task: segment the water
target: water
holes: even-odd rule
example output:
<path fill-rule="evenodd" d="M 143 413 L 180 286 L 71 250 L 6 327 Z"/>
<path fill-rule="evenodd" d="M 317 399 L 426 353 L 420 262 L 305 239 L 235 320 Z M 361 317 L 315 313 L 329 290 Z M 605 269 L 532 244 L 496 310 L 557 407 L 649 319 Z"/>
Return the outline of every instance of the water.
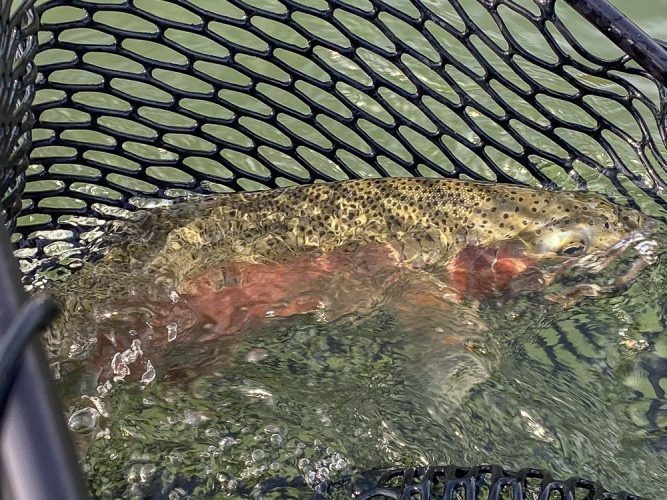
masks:
<path fill-rule="evenodd" d="M 392 300 L 376 297 L 379 303 L 362 314 L 347 310 L 327 321 L 313 314 L 246 325 L 239 333 L 202 340 L 206 331 L 185 335 L 177 322 L 165 321 L 152 340 L 138 313 L 130 319 L 132 327 L 119 332 L 116 345 L 104 337 L 95 345 L 96 332 L 68 340 L 64 354 L 57 345 L 52 360 L 60 377 L 59 384 L 93 495 L 103 498 L 155 495 L 250 495 L 264 479 L 304 477 L 308 485 L 360 469 L 395 465 L 499 463 L 507 467 L 543 466 L 559 476 L 578 475 L 600 480 L 610 489 L 627 489 L 657 500 L 667 495 L 667 347 L 664 316 L 666 265 L 661 263 L 645 271 L 630 288 L 614 298 L 588 301 L 566 310 L 547 306 L 541 295 L 521 294 L 506 302 L 467 303 L 419 314 L 399 310 L 400 292 Z M 628 4 L 619 0 L 614 2 L 656 37 L 666 38 L 663 7 L 647 0 Z M 566 20 L 580 38 L 593 34 L 588 25 L 563 6 Z M 546 58 L 548 50 L 541 36 L 526 30 L 521 41 Z M 585 44 L 604 58 L 619 55 L 601 36 Z M 617 196 L 605 177 L 594 172 L 587 188 Z M 453 146 L 454 153 L 473 168 L 482 169 L 480 160 L 466 148 Z M 491 19 L 475 18 L 500 43 L 501 38 Z M 565 83 L 542 72 L 536 77 L 557 89 Z M 448 2 L 427 2 L 447 14 Z M 93 360 L 88 355 L 103 344 L 103 356 Z M 574 187 L 566 176 L 554 176 L 560 185 Z M 355 302 L 348 289 L 343 305 Z M 511 164 L 503 167 L 519 179 Z M 108 371 L 116 354 L 115 373 Z M 547 164 L 545 175 L 558 168 Z M 98 192 L 109 188 L 85 185 Z M 333 288 L 345 293 L 343 282 Z M 307 486 L 297 495 L 309 496 Z M 476 2 L 464 3 L 473 12 Z M 77 166 L 63 165 L 64 173 Z M 159 51 L 148 55 L 164 58 Z"/>
<path fill-rule="evenodd" d="M 313 291 L 332 300 L 317 312 L 283 317 L 277 307 L 267 319 L 252 308 L 263 300 L 233 299 L 227 307 L 253 311 L 234 333 L 219 333 L 201 321 L 193 325 L 172 299 L 170 314 L 137 296 L 114 316 L 106 314 L 124 301 L 98 309 L 97 326 L 89 331 L 72 322 L 76 337 L 60 344 L 66 350 L 53 357 L 61 377 L 59 384 L 93 495 L 100 498 L 157 496 L 256 495 L 264 480 L 304 478 L 306 485 L 294 493 L 307 498 L 317 483 L 365 469 L 401 465 L 500 463 L 506 467 L 545 467 L 560 477 L 579 475 L 602 481 L 610 489 L 627 489 L 654 499 L 667 494 L 667 446 L 665 386 L 667 365 L 664 339 L 667 267 L 663 261 L 647 269 L 626 291 L 613 297 L 585 301 L 566 309 L 543 298 L 550 289 L 479 299 L 456 300 L 445 285 L 432 297 L 432 281 L 410 272 L 382 288 L 382 265 L 364 274 L 357 259 L 331 272 L 316 276 L 312 261 L 300 262 L 290 270 L 271 265 L 272 289 L 284 294 L 278 302 L 286 311 L 295 311 Z M 200 310 L 212 315 L 209 302 L 199 302 Z M 128 289 L 141 290 L 141 278 Z M 201 278 L 192 282 L 202 288 Z"/>

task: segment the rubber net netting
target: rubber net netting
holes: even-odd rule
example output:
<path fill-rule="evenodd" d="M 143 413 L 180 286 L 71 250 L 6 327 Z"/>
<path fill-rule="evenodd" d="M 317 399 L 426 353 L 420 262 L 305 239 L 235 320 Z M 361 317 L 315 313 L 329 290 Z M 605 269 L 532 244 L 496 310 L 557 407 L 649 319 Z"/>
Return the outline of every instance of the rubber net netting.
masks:
<path fill-rule="evenodd" d="M 32 123 L 30 109 L 34 96 L 34 85 L 36 70 L 33 59 L 37 48 L 37 39 L 38 19 L 29 4 L 0 1 L 0 194 L 0 214 L 11 230 L 21 207 L 20 197 L 24 191 L 30 146 L 30 138 Z"/>
<path fill-rule="evenodd" d="M 548 471 L 532 468 L 514 471 L 491 465 L 481 465 L 472 467 L 442 466 L 397 468 L 364 471 L 337 481 L 324 482 L 315 488 L 313 500 L 326 500 L 336 498 L 351 498 L 357 500 L 385 499 L 456 500 L 497 500 L 534 498 L 540 500 L 586 499 L 591 500 L 641 500 L 638 496 L 624 492 L 609 492 L 599 483 L 575 477 L 564 480 L 555 479 Z M 261 498 L 299 498 L 298 493 L 304 485 L 303 478 L 292 480 L 276 479 L 262 483 L 253 493 Z"/>
<path fill-rule="evenodd" d="M 140 0 L 38 1 L 33 12 L 30 1 L 0 1 L 0 67 L 0 204 L 9 221 L 27 283 L 55 264 L 58 273 L 80 266 L 86 244 L 104 232 L 103 222 L 138 208 L 156 206 L 189 193 L 218 193 L 358 177 L 389 176 L 455 176 L 545 187 L 598 191 L 657 216 L 665 213 L 667 95 L 665 88 L 561 0 L 180 0 Z M 473 498 L 495 481 L 507 485 L 499 493 L 510 494 L 533 479 L 548 498 L 635 498 L 608 494 L 597 485 L 583 481 L 557 482 L 538 472 L 507 473 L 492 469 L 429 468 L 396 471 L 361 482 L 325 486 L 332 490 L 357 486 L 371 499 L 373 492 L 397 498 L 421 488 L 422 499 L 435 491 L 443 498 Z M 448 497 L 440 495 L 452 479 L 456 485 Z M 27 111 L 34 94 L 34 120 Z"/>
<path fill-rule="evenodd" d="M 615 493 L 606 491 L 600 484 L 574 477 L 564 481 L 554 479 L 549 472 L 537 469 L 523 469 L 519 471 L 510 471 L 497 466 L 483 466 L 473 467 L 424 467 L 370 471 L 361 473 L 357 476 L 337 483 L 324 483 L 316 490 L 315 499 L 320 500 L 340 496 L 360 500 L 383 499 L 403 499 L 418 498 L 422 500 L 436 499 L 447 500 L 491 500 L 535 498 L 541 500 L 587 499 L 594 500 L 640 500 L 637 496 L 623 492 Z M 286 494 L 290 485 L 274 485 L 272 489 L 274 493 Z"/>
<path fill-rule="evenodd" d="M 565 0 L 376 0 L 243 0 L 138 0 L 52 1 L 36 2 L 41 19 L 32 154 L 16 237 L 24 273 L 34 273 L 48 256 L 64 265 L 77 266 L 78 248 L 97 231 L 99 221 L 191 192 L 215 193 L 357 177 L 390 176 L 458 176 L 555 188 L 586 189 L 614 194 L 616 200 L 656 213 L 665 203 L 665 119 L 666 89 L 569 7 Z"/>

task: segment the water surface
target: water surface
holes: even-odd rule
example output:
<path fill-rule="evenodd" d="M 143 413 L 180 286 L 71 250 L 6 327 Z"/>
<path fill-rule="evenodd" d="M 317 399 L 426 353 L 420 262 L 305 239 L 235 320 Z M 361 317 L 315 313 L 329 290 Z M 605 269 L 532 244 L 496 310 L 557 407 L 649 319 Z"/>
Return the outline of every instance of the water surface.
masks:
<path fill-rule="evenodd" d="M 544 300 L 544 292 L 522 293 L 505 300 L 467 300 L 444 307 L 406 304 L 408 294 L 416 286 L 413 280 L 378 294 L 372 307 L 327 319 L 318 313 L 252 322 L 234 334 L 220 335 L 198 330 L 181 337 L 166 325 L 148 342 L 137 330 L 115 331 L 121 341 L 115 351 L 108 345 L 102 357 L 87 356 L 85 339 L 77 338 L 69 355 L 60 356 L 61 388 L 95 497 L 170 495 L 251 495 L 268 480 L 304 478 L 307 486 L 295 493 L 306 498 L 317 483 L 365 469 L 402 465 L 498 463 L 510 468 L 545 467 L 559 477 L 575 475 L 601 480 L 608 489 L 627 489 L 654 499 L 667 495 L 666 403 L 667 357 L 664 342 L 667 265 L 660 263 L 647 269 L 626 292 L 612 298 L 587 300 L 567 310 Z M 123 355 L 130 373 L 117 361 Z M 116 357 L 115 372 L 108 371 Z"/>

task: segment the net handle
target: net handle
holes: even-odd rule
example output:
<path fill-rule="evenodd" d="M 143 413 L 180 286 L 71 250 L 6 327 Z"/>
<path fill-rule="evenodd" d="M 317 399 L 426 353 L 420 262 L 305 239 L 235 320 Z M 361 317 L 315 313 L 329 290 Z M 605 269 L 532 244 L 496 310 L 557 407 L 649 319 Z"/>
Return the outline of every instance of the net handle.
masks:
<path fill-rule="evenodd" d="M 564 0 L 574 9 L 596 27 L 603 34 L 633 59 L 660 83 L 667 88 L 667 49 L 643 30 L 607 0 Z"/>
<path fill-rule="evenodd" d="M 71 439 L 63 417 L 63 413 L 55 392 L 40 339 L 33 339 L 23 352 L 0 426 L 0 460 L 1 478 L 0 497 L 6 494 L 8 498 L 19 500 L 60 499 L 82 500 L 89 498 Z M 0 322 L 0 337 L 4 334 L 28 298 L 19 278 L 18 264 L 13 255 L 9 236 L 0 219 Z"/>

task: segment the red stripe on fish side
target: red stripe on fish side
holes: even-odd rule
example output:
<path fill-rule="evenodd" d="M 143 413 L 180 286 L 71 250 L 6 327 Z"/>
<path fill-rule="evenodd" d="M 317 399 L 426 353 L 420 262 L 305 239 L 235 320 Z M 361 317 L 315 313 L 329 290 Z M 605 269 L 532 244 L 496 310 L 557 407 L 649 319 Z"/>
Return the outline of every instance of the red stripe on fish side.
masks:
<path fill-rule="evenodd" d="M 500 293 L 508 287 L 512 280 L 534 265 L 538 260 L 534 257 L 526 255 L 515 247 L 502 244 L 496 246 L 481 247 L 469 246 L 461 250 L 446 266 L 453 286 L 461 296 L 483 297 Z"/>

